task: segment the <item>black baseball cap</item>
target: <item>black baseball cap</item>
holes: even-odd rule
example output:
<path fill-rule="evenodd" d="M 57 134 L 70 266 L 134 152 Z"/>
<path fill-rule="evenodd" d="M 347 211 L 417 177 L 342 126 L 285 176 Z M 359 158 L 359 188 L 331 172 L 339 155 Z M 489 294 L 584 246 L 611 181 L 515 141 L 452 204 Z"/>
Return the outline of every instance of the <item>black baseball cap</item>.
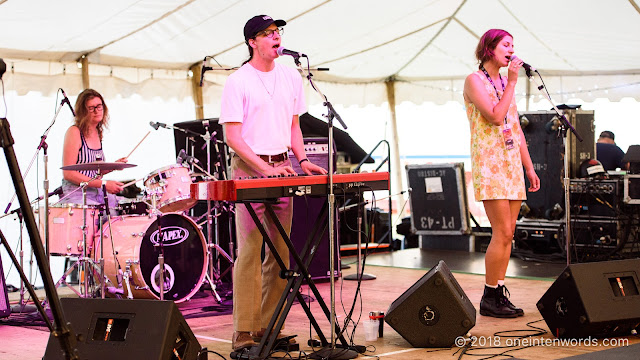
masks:
<path fill-rule="evenodd" d="M 244 33 L 245 41 L 255 37 L 258 32 L 264 30 L 272 24 L 275 23 L 276 26 L 279 27 L 286 25 L 285 21 L 280 19 L 276 20 L 267 15 L 257 15 L 248 20 L 244 27 Z"/>
<path fill-rule="evenodd" d="M 613 132 L 609 131 L 602 131 L 600 135 L 598 136 L 601 138 L 610 138 L 611 140 L 615 140 L 615 136 Z"/>

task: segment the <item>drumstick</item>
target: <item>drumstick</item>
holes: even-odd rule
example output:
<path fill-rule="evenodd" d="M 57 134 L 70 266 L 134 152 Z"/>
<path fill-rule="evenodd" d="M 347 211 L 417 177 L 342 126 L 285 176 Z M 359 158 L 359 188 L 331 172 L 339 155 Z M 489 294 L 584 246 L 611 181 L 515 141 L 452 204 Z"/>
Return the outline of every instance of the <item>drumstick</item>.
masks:
<path fill-rule="evenodd" d="M 134 184 L 139 181 L 143 179 L 142 178 L 140 179 L 134 180 L 127 183 L 122 186 L 123 189 L 129 186 Z"/>
<path fill-rule="evenodd" d="M 124 159 L 128 159 L 131 155 L 138 147 L 146 138 L 150 133 L 152 131 L 148 131 L 148 132 L 142 139 L 131 151 Z"/>

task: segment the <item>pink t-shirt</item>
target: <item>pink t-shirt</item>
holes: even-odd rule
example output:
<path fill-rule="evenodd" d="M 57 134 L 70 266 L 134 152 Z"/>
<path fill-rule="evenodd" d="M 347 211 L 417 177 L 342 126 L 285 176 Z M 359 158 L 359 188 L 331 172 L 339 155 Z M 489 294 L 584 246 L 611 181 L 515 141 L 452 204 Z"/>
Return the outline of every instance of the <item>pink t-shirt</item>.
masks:
<path fill-rule="evenodd" d="M 293 116 L 303 114 L 306 110 L 302 79 L 300 75 L 295 69 L 276 63 L 274 69 L 268 72 L 262 72 L 247 63 L 228 77 L 223 92 L 221 106 L 220 123 L 228 123 L 233 122 L 242 123 L 241 135 L 245 142 L 258 155 L 276 155 L 287 151 L 291 146 L 291 129 Z"/>

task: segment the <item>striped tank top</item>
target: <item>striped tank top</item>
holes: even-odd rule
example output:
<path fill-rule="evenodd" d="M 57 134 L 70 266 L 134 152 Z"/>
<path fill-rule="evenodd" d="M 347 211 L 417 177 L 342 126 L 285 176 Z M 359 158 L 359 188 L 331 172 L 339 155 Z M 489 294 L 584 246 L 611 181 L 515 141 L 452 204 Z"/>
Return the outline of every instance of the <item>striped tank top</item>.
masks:
<path fill-rule="evenodd" d="M 82 144 L 78 154 L 78 158 L 76 164 L 82 164 L 97 161 L 104 161 L 104 155 L 103 151 L 102 146 L 98 149 L 91 149 L 86 142 L 83 134 L 80 132 Z M 97 170 L 80 170 L 79 172 L 84 175 L 92 178 L 97 175 Z"/>

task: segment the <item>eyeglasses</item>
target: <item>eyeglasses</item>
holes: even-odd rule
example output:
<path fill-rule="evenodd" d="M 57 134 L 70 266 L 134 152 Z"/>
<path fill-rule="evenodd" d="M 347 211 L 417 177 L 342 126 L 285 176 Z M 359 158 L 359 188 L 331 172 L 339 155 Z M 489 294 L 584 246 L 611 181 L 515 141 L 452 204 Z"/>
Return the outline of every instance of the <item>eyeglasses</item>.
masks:
<path fill-rule="evenodd" d="M 268 38 L 273 38 L 274 33 L 278 33 L 278 35 L 282 35 L 284 32 L 284 28 L 280 27 L 281 28 L 273 29 L 268 29 L 257 33 L 256 36 L 263 35 Z"/>
<path fill-rule="evenodd" d="M 98 104 L 100 105 L 92 106 L 88 106 L 87 109 L 90 112 L 98 111 L 102 111 L 104 107 L 103 108 L 103 104 Z"/>

